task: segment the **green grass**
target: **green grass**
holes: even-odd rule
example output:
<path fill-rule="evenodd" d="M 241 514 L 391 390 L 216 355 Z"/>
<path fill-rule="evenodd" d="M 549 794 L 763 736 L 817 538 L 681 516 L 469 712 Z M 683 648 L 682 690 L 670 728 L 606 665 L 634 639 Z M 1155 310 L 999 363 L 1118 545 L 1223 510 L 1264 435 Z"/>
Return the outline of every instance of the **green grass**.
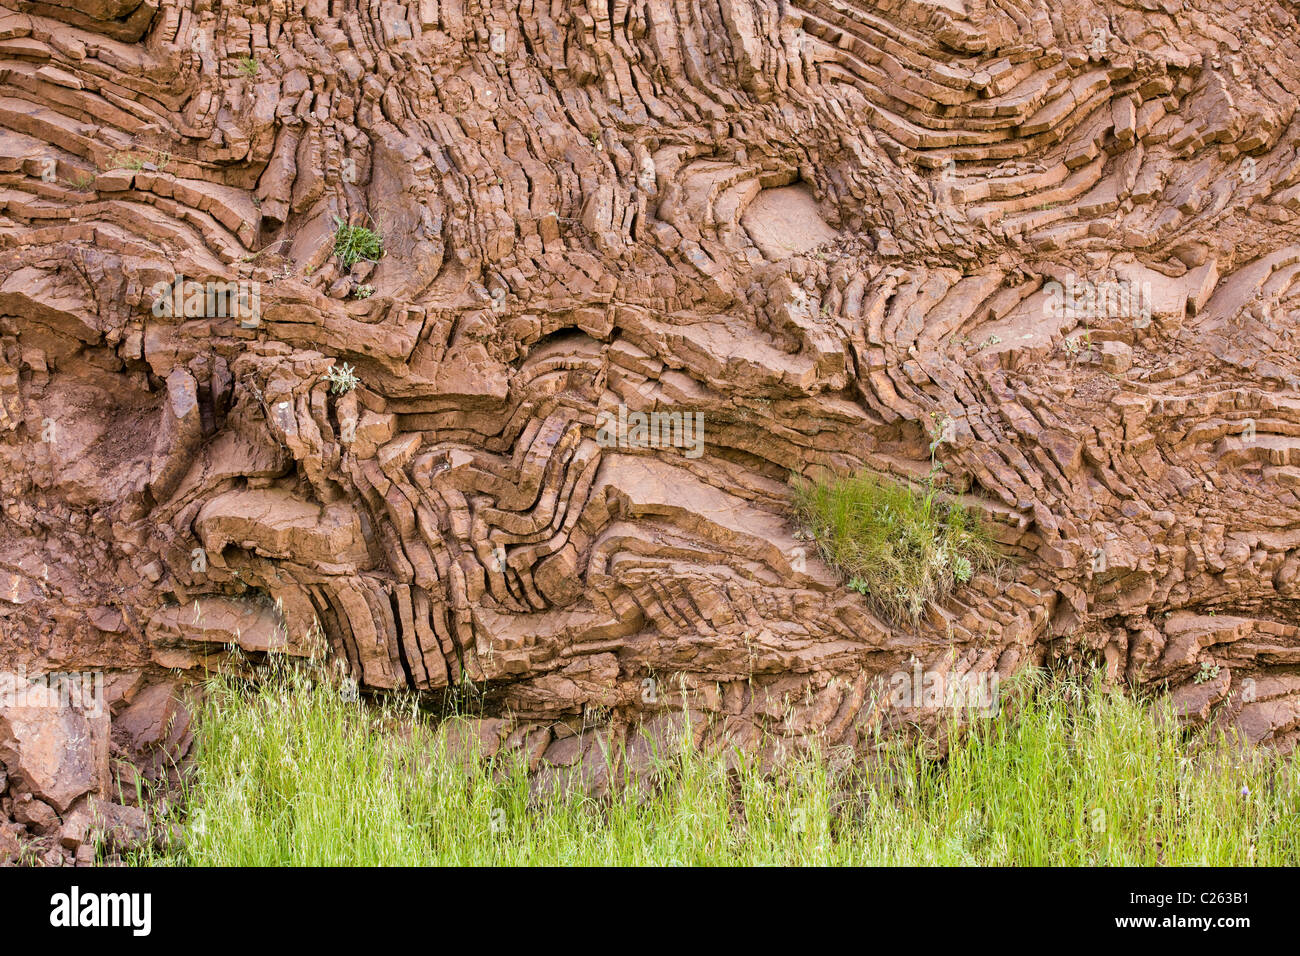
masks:
<path fill-rule="evenodd" d="M 112 161 L 113 168 L 120 168 L 129 169 L 133 171 L 143 171 L 146 160 L 136 156 L 132 156 L 125 154 L 116 154 Z"/>
<path fill-rule="evenodd" d="M 377 261 L 383 254 L 383 239 L 379 233 L 366 227 L 349 225 L 339 217 L 335 217 L 336 229 L 333 252 L 340 260 L 345 269 L 350 269 L 356 262 L 364 260 Z"/>
<path fill-rule="evenodd" d="M 1243 751 L 1218 740 L 1191 740 L 1179 732 L 1165 704 L 1148 705 L 1075 682 L 1047 685 L 1035 680 L 1015 683 L 1015 718 L 990 718 L 955 736 L 946 761 L 930 758 L 922 744 L 882 739 L 872 760 L 831 761 L 814 750 L 767 774 L 739 753 L 704 753 L 683 742 L 658 755 L 652 776 L 597 800 L 568 789 L 542 796 L 516 760 L 458 759 L 408 698 L 367 706 L 296 670 L 249 689 L 227 679 L 213 681 L 197 736 L 197 761 L 182 811 L 188 837 L 181 849 L 135 861 L 165 865 L 584 864 L 681 865 L 838 864 L 1287 864 L 1300 863 L 1298 765 L 1269 751 Z"/>
<path fill-rule="evenodd" d="M 975 574 L 996 569 L 999 557 L 976 514 L 939 492 L 932 482 L 919 489 L 862 472 L 846 478 L 811 481 L 797 477 L 793 479 L 795 517 L 829 564 L 847 578 L 848 586 L 864 594 L 878 614 L 894 624 L 917 620 L 931 602 L 941 601 L 958 585 L 966 582 Z"/>
<path fill-rule="evenodd" d="M 165 171 L 171 163 L 171 156 L 169 152 L 163 152 L 154 150 L 146 157 L 130 153 L 122 152 L 113 153 L 110 163 L 110 168 L 117 169 L 127 169 L 138 172 L 143 171 L 151 164 L 160 172 Z"/>

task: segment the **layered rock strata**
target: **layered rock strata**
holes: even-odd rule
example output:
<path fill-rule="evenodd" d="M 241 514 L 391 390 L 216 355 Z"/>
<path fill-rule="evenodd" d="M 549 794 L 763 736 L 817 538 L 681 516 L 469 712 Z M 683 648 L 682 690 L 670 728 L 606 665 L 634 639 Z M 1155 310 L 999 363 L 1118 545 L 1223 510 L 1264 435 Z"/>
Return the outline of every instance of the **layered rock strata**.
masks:
<path fill-rule="evenodd" d="M 1009 676 L 1029 665 L 1074 657 L 1106 668 L 1110 679 L 1169 689 L 1188 720 L 1236 726 L 1252 741 L 1292 746 L 1300 727 L 1300 370 L 1293 336 L 1300 314 L 1300 28 L 1294 3 L 1205 0 L 839 0 L 290 2 L 4 0 L 0 36 L 0 664 L 33 672 L 103 670 L 130 688 L 108 702 L 115 723 L 144 695 L 219 665 L 231 652 L 303 654 L 318 639 L 364 689 L 473 693 L 486 709 L 482 745 L 525 749 L 537 766 L 576 767 L 644 723 L 661 736 L 690 712 L 698 732 L 758 747 L 764 735 L 859 747 L 876 727 L 938 721 L 942 707 L 900 707 L 884 688 L 898 672 Z M 1003 576 L 979 575 L 913 626 L 888 625 L 828 567 L 790 519 L 788 478 L 869 470 L 904 481 L 927 474 L 934 430 L 944 476 L 986 520 L 1009 561 Z M 347 266 L 334 250 L 340 224 L 375 230 L 384 255 Z"/>

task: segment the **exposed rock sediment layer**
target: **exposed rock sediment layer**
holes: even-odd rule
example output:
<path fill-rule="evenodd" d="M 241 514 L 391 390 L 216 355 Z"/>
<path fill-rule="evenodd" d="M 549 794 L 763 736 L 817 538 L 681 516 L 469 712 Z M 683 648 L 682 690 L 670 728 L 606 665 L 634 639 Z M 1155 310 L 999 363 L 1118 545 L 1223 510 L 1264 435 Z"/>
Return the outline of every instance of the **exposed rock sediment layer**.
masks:
<path fill-rule="evenodd" d="M 0 42 L 0 661 L 36 670 L 195 671 L 230 644 L 300 653 L 313 634 L 369 689 L 485 687 L 485 745 L 522 747 L 548 765 L 573 766 L 606 735 L 689 708 L 743 744 L 768 731 L 850 745 L 880 721 L 912 720 L 880 693 L 880 678 L 911 668 L 1006 675 L 1053 656 L 1088 658 L 1130 683 L 1168 686 L 1190 719 L 1232 722 L 1254 740 L 1291 744 L 1300 726 L 1300 380 L 1293 334 L 1300 311 L 1300 28 L 1294 3 L 1167 0 L 1051 3 L 1040 0 L 474 2 L 108 2 L 72 6 L 4 0 Z M 789 521 L 788 476 L 869 469 L 904 480 L 926 475 L 936 420 L 942 466 L 1015 563 L 1001 581 L 979 576 L 913 627 L 888 626 L 826 567 Z M 345 268 L 333 249 L 339 219 L 380 232 L 384 257 Z M 663 441 L 613 440 L 600 426 L 641 411 L 678 416 Z M 186 307 L 186 289 L 243 284 L 257 315 L 214 315 L 211 300 Z M 347 363 L 362 384 L 338 394 L 326 376 Z"/>

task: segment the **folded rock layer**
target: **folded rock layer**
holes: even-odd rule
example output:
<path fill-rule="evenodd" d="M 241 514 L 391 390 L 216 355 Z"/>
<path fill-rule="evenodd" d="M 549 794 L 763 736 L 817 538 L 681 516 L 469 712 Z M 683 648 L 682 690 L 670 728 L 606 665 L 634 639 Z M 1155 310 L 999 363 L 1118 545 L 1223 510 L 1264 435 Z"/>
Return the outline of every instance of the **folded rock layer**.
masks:
<path fill-rule="evenodd" d="M 0 663 L 32 672 L 96 668 L 145 676 L 110 701 L 115 720 L 155 683 L 199 674 L 228 652 L 302 654 L 318 639 L 364 689 L 472 692 L 487 710 L 482 745 L 525 749 L 536 765 L 572 768 L 646 723 L 667 733 L 680 720 L 748 747 L 786 738 L 860 747 L 879 726 L 939 723 L 942 707 L 903 708 L 882 688 L 898 672 L 1006 678 L 1030 665 L 1069 660 L 1105 668 L 1109 679 L 1170 690 L 1183 714 L 1289 748 L 1300 733 L 1300 381 L 1294 332 L 1300 319 L 1300 22 L 1282 0 L 827 0 L 274 1 L 122 0 L 78 5 L 2 0 L 0 49 Z M 885 622 L 825 564 L 790 516 L 789 478 L 871 471 L 903 482 L 927 475 L 935 425 L 943 476 L 985 520 L 1009 562 L 1001 576 L 979 574 L 911 627 Z M 378 261 L 335 254 L 358 226 L 382 239 Z"/>

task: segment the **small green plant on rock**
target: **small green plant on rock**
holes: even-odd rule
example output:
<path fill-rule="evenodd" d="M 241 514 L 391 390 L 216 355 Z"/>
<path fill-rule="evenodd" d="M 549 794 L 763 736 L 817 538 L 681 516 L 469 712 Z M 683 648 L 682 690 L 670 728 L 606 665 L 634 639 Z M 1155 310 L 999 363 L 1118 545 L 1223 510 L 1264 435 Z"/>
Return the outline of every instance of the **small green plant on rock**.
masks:
<path fill-rule="evenodd" d="M 934 460 L 934 451 L 943 440 L 945 420 L 936 418 L 931 449 L 931 472 L 919 486 L 890 480 L 865 471 L 848 477 L 810 481 L 797 477 L 793 478 L 795 516 L 828 563 L 845 577 L 848 587 L 866 596 L 877 613 L 892 623 L 915 622 L 931 602 L 943 600 L 957 585 L 968 583 L 977 572 L 996 570 L 1001 560 L 977 515 L 949 496 L 941 493 L 934 477 L 941 467 Z"/>
<path fill-rule="evenodd" d="M 355 226 L 347 224 L 342 218 L 335 216 L 336 230 L 333 250 L 345 269 L 350 269 L 356 262 L 364 260 L 377 261 L 383 254 L 383 238 L 378 232 L 364 226 Z"/>
<path fill-rule="evenodd" d="M 138 154 L 123 152 L 114 153 L 110 161 L 110 168 L 117 169 L 128 169 L 136 172 L 147 171 L 164 172 L 171 163 L 171 156 L 169 152 L 154 150 L 147 158 Z"/>
<path fill-rule="evenodd" d="M 112 167 L 127 169 L 138 172 L 143 170 L 146 161 L 140 157 L 123 153 L 119 153 L 114 156 L 112 160 Z"/>
<path fill-rule="evenodd" d="M 252 57 L 240 57 L 237 63 L 237 69 L 240 74 L 251 78 L 258 74 L 260 66 L 258 60 Z"/>
<path fill-rule="evenodd" d="M 1073 338 L 1067 337 L 1063 339 L 1062 345 L 1067 354 L 1073 359 L 1077 359 L 1088 352 L 1091 348 L 1091 330 L 1086 330 Z"/>
<path fill-rule="evenodd" d="M 354 368 L 346 363 L 341 366 L 330 366 L 323 381 L 330 381 L 330 393 L 339 394 L 348 392 L 356 388 L 360 383 Z"/>

